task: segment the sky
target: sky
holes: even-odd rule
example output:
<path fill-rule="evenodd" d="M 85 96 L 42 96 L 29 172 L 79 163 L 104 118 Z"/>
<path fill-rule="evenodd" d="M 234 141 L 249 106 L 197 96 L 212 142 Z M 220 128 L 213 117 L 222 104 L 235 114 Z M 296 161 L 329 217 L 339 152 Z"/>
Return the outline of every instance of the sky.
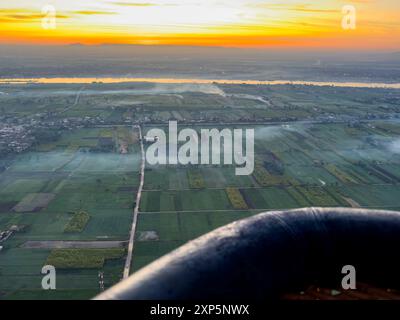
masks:
<path fill-rule="evenodd" d="M 392 50 L 400 50 L 400 0 L 321 0 L 317 1 L 291 0 L 117 0 L 0 0 L 0 44 L 73 44 L 77 43 L 90 45 L 101 44 L 184 45 L 238 47 L 317 48 Z M 355 9 L 355 29 L 346 29 L 342 28 L 343 8 L 348 4 Z M 56 9 L 56 20 L 51 19 L 52 8 Z"/>

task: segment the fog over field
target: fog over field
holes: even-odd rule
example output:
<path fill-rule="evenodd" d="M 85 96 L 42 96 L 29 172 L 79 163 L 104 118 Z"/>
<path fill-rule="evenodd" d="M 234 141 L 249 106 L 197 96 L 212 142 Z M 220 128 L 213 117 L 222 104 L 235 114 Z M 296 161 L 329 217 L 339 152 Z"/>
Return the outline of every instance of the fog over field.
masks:
<path fill-rule="evenodd" d="M 396 136 L 386 137 L 379 135 L 370 135 L 365 133 L 357 138 L 348 136 L 344 139 L 329 141 L 319 141 L 320 144 L 319 155 L 328 158 L 332 150 L 326 148 L 322 143 L 329 143 L 330 147 L 334 148 L 338 154 L 340 154 L 347 159 L 353 161 L 364 161 L 368 159 L 368 161 L 385 161 L 394 157 L 397 159 L 400 152 L 400 137 Z M 317 143 L 315 139 L 319 133 L 313 133 L 313 129 L 317 126 L 310 124 L 306 124 L 298 123 L 300 124 L 264 126 L 256 128 L 255 134 L 255 138 L 258 143 L 266 142 L 273 143 L 284 140 L 289 138 L 291 133 L 296 133 L 309 145 L 313 146 Z"/>
<path fill-rule="evenodd" d="M 188 83 L 176 84 L 156 84 L 145 83 L 133 88 L 123 88 L 114 90 L 106 88 L 103 89 L 99 88 L 97 90 L 89 89 L 82 90 L 82 95 L 90 96 L 91 95 L 138 95 L 172 95 L 180 97 L 179 93 L 192 92 L 196 93 L 213 94 L 219 95 L 227 98 L 227 96 L 224 91 L 217 86 L 212 84 L 192 84 Z M 17 86 L 9 93 L 0 92 L 0 95 L 9 95 L 17 97 L 37 97 L 60 96 L 72 96 L 76 94 L 77 90 L 60 89 L 56 87 L 52 90 L 45 89 L 29 90 L 21 89 L 19 91 Z M 249 95 L 228 95 L 231 96 L 237 96 L 242 98 L 255 99 L 263 99 L 260 97 Z M 81 87 L 76 88 L 80 89 Z"/>
<path fill-rule="evenodd" d="M 257 128 L 255 134 L 255 139 L 260 140 L 266 141 L 270 141 L 284 136 L 286 131 L 287 132 L 298 132 L 303 133 L 307 127 L 310 127 L 308 125 L 300 124 L 293 124 L 289 125 L 280 125 L 272 126 Z"/>
<path fill-rule="evenodd" d="M 393 139 L 388 145 L 388 150 L 393 153 L 398 154 L 400 154 L 400 138 L 395 138 L 397 139 Z"/>

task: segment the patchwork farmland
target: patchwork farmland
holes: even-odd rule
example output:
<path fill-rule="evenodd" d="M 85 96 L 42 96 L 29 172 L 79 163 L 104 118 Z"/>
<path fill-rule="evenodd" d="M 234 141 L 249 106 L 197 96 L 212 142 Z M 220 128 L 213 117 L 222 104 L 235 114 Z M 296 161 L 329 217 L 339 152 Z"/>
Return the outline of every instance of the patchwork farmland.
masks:
<path fill-rule="evenodd" d="M 375 122 L 354 126 L 343 124 L 301 124 L 265 126 L 255 126 L 256 148 L 256 166 L 252 176 L 236 176 L 234 166 L 174 166 L 147 166 L 144 193 L 142 197 L 133 262 L 133 270 L 137 270 L 159 257 L 184 243 L 205 233 L 228 223 L 263 211 L 311 206 L 333 207 L 338 206 L 394 209 L 400 209 L 400 189 L 398 185 L 400 174 L 400 154 L 394 149 L 400 140 L 399 132 L 400 126 L 397 122 Z M 142 236 L 150 232 L 154 235 L 150 239 Z"/>
<path fill-rule="evenodd" d="M 49 129 L 50 138 L 39 140 L 24 152 L 0 158 L 0 289 L 0 299 L 71 299 L 88 299 L 121 280 L 138 185 L 141 156 L 137 130 L 131 124 L 142 124 L 144 135 L 149 129 L 162 127 L 170 120 L 178 120 L 181 128 L 255 128 L 255 170 L 250 176 L 235 176 L 235 166 L 146 166 L 144 188 L 140 204 L 131 269 L 132 273 L 190 240 L 228 223 L 265 211 L 314 206 L 337 206 L 400 209 L 400 123 L 397 119 L 397 92 L 389 90 L 294 86 L 211 85 L 207 87 L 193 86 L 174 93 L 176 86 L 156 86 L 163 89 L 163 94 L 158 94 L 153 84 L 97 84 L 86 85 L 85 90 L 76 85 L 3 85 L 2 90 L 10 93 L 3 96 L 5 117 L 30 118 L 35 114 L 47 113 L 49 123 L 61 122 L 62 129 Z M 41 291 L 42 267 L 47 263 L 57 265 L 57 291 Z M 79 121 L 77 125 L 64 126 L 64 117 Z M 74 104 L 77 92 L 81 92 L 80 99 Z M 59 96 L 50 94 L 56 88 Z"/>
<path fill-rule="evenodd" d="M 0 186 L 0 230 L 5 230 L 17 226 L 11 237 L 2 243 L 3 249 L 0 253 L 0 297 L 5 299 L 37 297 L 46 298 L 49 293 L 41 290 L 41 270 L 44 265 L 51 264 L 57 266 L 57 292 L 51 297 L 60 298 L 72 297 L 81 298 L 89 298 L 99 292 L 99 271 L 103 274 L 105 288 L 120 280 L 124 262 L 125 244 L 130 226 L 133 201 L 138 180 L 139 156 L 137 142 L 134 137 L 137 133 L 132 127 L 114 128 L 81 129 L 71 132 L 66 132 L 61 138 L 50 145 L 38 145 L 36 149 L 16 157 L 10 166 L 1 173 Z M 111 137 L 113 148 L 106 152 L 98 150 L 105 137 Z"/>

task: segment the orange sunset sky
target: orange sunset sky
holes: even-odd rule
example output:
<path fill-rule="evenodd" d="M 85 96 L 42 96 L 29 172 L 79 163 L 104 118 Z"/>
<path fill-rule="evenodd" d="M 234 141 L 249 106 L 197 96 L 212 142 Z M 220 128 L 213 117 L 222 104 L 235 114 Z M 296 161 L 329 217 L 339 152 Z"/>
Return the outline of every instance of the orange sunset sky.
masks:
<path fill-rule="evenodd" d="M 322 0 L 318 1 L 288 0 L 284 1 L 270 0 L 109 0 L 0 0 L 1 44 L 68 44 L 72 43 L 93 44 L 115 43 L 122 44 L 198 45 L 211 46 L 257 47 L 339 48 L 389 50 L 400 49 L 400 0 Z M 343 30 L 342 25 L 342 9 L 343 5 L 353 5 L 356 9 L 357 21 L 356 30 Z M 45 29 L 42 25 L 43 14 L 41 9 L 46 5 L 51 5 L 57 10 L 56 29 Z"/>

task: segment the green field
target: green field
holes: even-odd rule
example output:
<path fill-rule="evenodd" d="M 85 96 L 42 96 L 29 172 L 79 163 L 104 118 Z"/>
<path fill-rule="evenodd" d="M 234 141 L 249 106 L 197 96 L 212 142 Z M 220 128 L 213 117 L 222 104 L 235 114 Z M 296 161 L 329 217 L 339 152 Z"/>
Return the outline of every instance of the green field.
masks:
<path fill-rule="evenodd" d="M 138 172 L 140 155 L 135 141 L 129 140 L 133 129 L 129 127 L 120 128 L 82 129 L 66 133 L 51 146 L 43 148 L 40 144 L 36 149 L 16 157 L 7 171 L 0 174 L 0 230 L 7 230 L 11 225 L 24 226 L 23 230 L 14 233 L 11 238 L 4 243 L 4 248 L 0 253 L 0 298 L 9 299 L 28 298 L 37 295 L 40 299 L 55 298 L 59 299 L 75 297 L 88 299 L 100 291 L 98 273 L 103 271 L 105 287 L 109 287 L 120 280 L 124 262 L 124 249 L 91 249 L 75 251 L 77 249 L 25 249 L 20 246 L 27 241 L 76 240 L 126 240 L 128 235 L 132 218 L 132 208 L 139 177 Z M 91 146 L 97 146 L 98 140 L 107 135 L 119 139 L 126 139 L 130 152 L 126 154 L 120 154 L 117 149 L 107 153 L 89 150 Z M 54 294 L 41 292 L 41 268 L 47 263 L 57 265 L 57 290 Z M 13 208 L 27 208 L 27 199 L 43 206 L 32 212 L 17 211 Z M 52 198 L 38 198 L 32 196 L 52 194 Z"/>
<path fill-rule="evenodd" d="M 348 124 L 304 124 L 261 126 L 256 126 L 256 168 L 251 176 L 235 176 L 234 167 L 192 166 L 164 167 L 160 166 L 148 167 L 146 173 L 145 186 L 140 209 L 138 233 L 155 232 L 158 237 L 147 241 L 137 239 L 133 262 L 133 269 L 137 270 L 157 258 L 186 242 L 227 223 L 264 211 L 314 206 L 331 207 L 337 206 L 394 209 L 400 208 L 400 190 L 399 186 L 400 170 L 400 152 L 392 151 L 390 145 L 400 140 L 399 133 L 400 123 L 376 121 L 355 126 Z M 379 144 L 371 143 L 371 130 L 374 130 L 373 137 Z M 390 132 L 379 128 L 390 128 Z"/>
<path fill-rule="evenodd" d="M 165 128 L 168 120 L 178 120 L 181 128 L 255 128 L 255 170 L 250 176 L 235 176 L 235 167 L 230 165 L 146 166 L 144 188 L 140 204 L 131 271 L 136 271 L 154 260 L 193 239 L 219 227 L 261 212 L 315 206 L 377 208 L 395 210 L 400 209 L 400 131 L 398 94 L 395 90 L 281 85 L 276 86 L 226 85 L 192 86 L 190 90 L 180 90 L 177 85 L 159 85 L 148 83 L 103 84 L 95 83 L 85 86 L 85 93 L 75 102 L 80 85 L 2 85 L 0 90 L 9 93 L 0 97 L 6 107 L 0 110 L 4 120 L 14 116 L 17 120 L 46 115 L 48 123 L 89 118 L 91 122 L 69 127 L 57 128 L 57 138 L 35 144 L 26 151 L 0 158 L 0 232 L 18 227 L 10 238 L 0 245 L 4 247 L 0 254 L 0 299 L 89 299 L 100 292 L 99 275 L 103 275 L 105 289 L 121 280 L 124 264 L 125 248 L 97 249 L 47 248 L 26 249 L 23 244 L 28 241 L 127 241 L 132 223 L 132 214 L 139 182 L 140 152 L 137 130 L 132 128 L 132 123 L 142 123 L 143 133 L 154 128 Z M 41 269 L 47 262 L 57 266 L 57 291 L 41 291 Z"/>
<path fill-rule="evenodd" d="M 72 233 L 77 232 L 82 232 L 85 228 L 90 219 L 90 215 L 87 212 L 83 211 L 79 211 L 75 213 L 74 213 L 71 219 L 66 226 L 64 230 L 64 232 L 68 232 Z"/>
<path fill-rule="evenodd" d="M 54 266 L 57 269 L 99 269 L 103 268 L 106 261 L 107 260 L 121 259 L 124 255 L 124 249 L 55 249 L 51 251 L 51 252 L 46 261 L 46 264 Z"/>

